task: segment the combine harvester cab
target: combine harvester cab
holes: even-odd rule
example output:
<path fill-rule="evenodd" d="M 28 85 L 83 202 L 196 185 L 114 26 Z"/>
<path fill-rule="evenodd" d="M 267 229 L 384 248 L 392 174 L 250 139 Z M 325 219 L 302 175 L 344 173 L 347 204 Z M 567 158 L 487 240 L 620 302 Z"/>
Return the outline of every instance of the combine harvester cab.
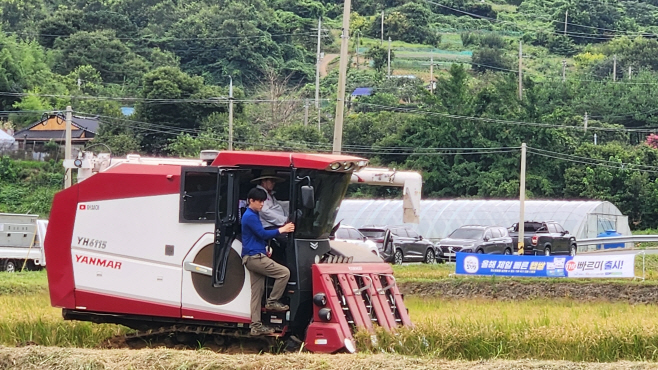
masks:
<path fill-rule="evenodd" d="M 78 183 L 55 195 L 45 242 L 51 305 L 62 308 L 64 319 L 123 324 L 144 333 L 180 334 L 219 338 L 249 337 L 251 284 L 250 277 L 241 260 L 241 215 L 244 210 L 247 192 L 256 185 L 252 181 L 265 170 L 275 171 L 284 181 L 276 187 L 278 200 L 287 200 L 296 231 L 287 235 L 286 249 L 275 250 L 273 259 L 289 268 L 291 275 L 283 300 L 291 309 L 284 313 L 263 312 L 262 322 L 276 329 L 275 337 L 304 339 L 307 349 L 317 352 L 355 351 L 354 333 L 361 328 L 373 333 L 376 325 L 388 330 L 411 324 L 392 274 L 392 268 L 370 252 L 346 243 L 330 243 L 329 237 L 337 212 L 353 173 L 367 165 L 366 159 L 351 156 L 273 152 L 220 152 L 208 151 L 198 160 L 140 158 L 134 155 L 119 160 L 89 155 L 65 162 L 65 166 L 78 169 Z"/>

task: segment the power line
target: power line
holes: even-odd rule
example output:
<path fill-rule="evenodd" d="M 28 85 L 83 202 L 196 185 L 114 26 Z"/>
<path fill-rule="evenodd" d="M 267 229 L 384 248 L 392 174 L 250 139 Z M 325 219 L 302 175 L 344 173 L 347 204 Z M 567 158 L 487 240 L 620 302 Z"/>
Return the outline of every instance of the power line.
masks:
<path fill-rule="evenodd" d="M 438 116 L 442 117 L 462 120 L 475 121 L 506 124 L 522 126 L 531 126 L 547 128 L 564 129 L 582 130 L 583 126 L 577 126 L 550 124 L 530 122 L 503 120 L 499 119 L 482 117 L 464 116 L 446 113 L 427 111 L 414 108 L 395 107 L 366 103 L 359 103 L 359 104 L 383 109 L 385 110 L 396 111 L 404 113 L 416 113 L 420 114 Z M 589 130 L 597 131 L 618 132 L 638 132 L 651 133 L 656 130 L 646 129 L 609 128 L 604 127 L 588 127 Z"/>
<path fill-rule="evenodd" d="M 429 0 L 424 0 L 428 3 L 441 7 L 477 18 L 487 20 L 494 23 L 510 24 L 523 29 L 523 26 L 518 23 L 500 20 L 465 11 L 460 9 L 455 8 Z M 567 31 L 566 34 L 573 37 L 590 39 L 609 40 L 614 37 L 608 36 L 598 36 L 586 33 Z M 548 29 L 535 28 L 534 31 L 543 31 L 563 36 L 564 32 L 560 32 L 553 29 Z M 563 24 L 565 23 L 554 20 L 550 20 L 551 23 L 559 23 Z M 576 24 L 571 24 L 575 26 L 588 27 L 593 27 L 589 26 Z M 616 32 L 627 32 L 629 31 L 617 30 L 612 30 Z M 611 29 L 605 29 L 594 27 L 593 28 L 604 30 L 609 30 Z M 525 29 L 529 29 L 527 26 Z M 644 33 L 645 36 L 648 33 Z"/>
<path fill-rule="evenodd" d="M 147 37 L 113 37 L 113 39 L 135 41 L 146 41 L 159 43 L 173 41 L 191 41 L 196 40 L 209 41 L 218 40 L 241 39 L 269 38 L 273 37 L 292 36 L 307 36 L 317 35 L 313 32 L 286 33 L 280 34 L 271 34 L 266 31 L 258 29 L 258 31 L 267 33 L 263 35 L 243 36 L 233 36 L 211 37 L 193 37 L 187 38 L 167 37 L 163 37 L 159 39 Z M 24 35 L 36 37 L 71 38 L 75 33 L 67 35 L 45 34 L 14 31 L 4 31 L 3 33 L 10 35 Z M 90 39 L 103 39 L 108 38 L 105 36 L 89 36 Z"/>
<path fill-rule="evenodd" d="M 607 164 L 616 165 L 623 165 L 621 167 L 632 166 L 649 170 L 654 170 L 658 171 L 658 166 L 652 166 L 636 164 L 626 163 L 595 158 L 585 157 L 579 156 L 563 153 L 559 153 L 547 150 L 540 149 L 534 148 L 528 148 L 538 153 L 551 154 L 568 158 L 576 160 L 587 160 L 591 161 L 595 163 Z"/>
<path fill-rule="evenodd" d="M 651 170 L 645 169 L 635 168 L 636 165 L 627 163 L 611 162 L 609 163 L 616 163 L 616 165 L 612 165 L 607 163 L 600 163 L 586 161 L 591 158 L 583 157 L 577 157 L 581 160 L 577 159 L 560 157 L 558 153 L 553 153 L 554 155 L 539 152 L 534 149 L 528 148 L 528 151 L 533 154 L 549 158 L 575 163 L 587 165 L 597 166 L 621 170 L 627 170 L 641 172 L 654 173 L 658 173 L 658 171 L 658 167 L 651 167 L 657 169 L 657 170 Z"/>
<path fill-rule="evenodd" d="M 88 95 L 79 96 L 75 95 L 49 94 L 20 93 L 12 92 L 0 92 L 0 96 L 8 96 L 19 97 L 32 96 L 54 98 L 76 99 L 83 100 L 102 100 L 121 101 L 140 102 L 156 104 L 191 103 L 207 103 L 211 104 L 222 103 L 228 103 L 229 101 L 228 97 L 218 97 L 199 99 L 184 98 L 174 99 L 167 99 L 127 97 L 92 96 Z M 265 103 L 288 102 L 304 102 L 305 99 L 298 98 L 300 99 L 233 99 L 234 102 L 251 103 Z M 331 99 L 320 99 L 324 101 L 328 101 Z"/>

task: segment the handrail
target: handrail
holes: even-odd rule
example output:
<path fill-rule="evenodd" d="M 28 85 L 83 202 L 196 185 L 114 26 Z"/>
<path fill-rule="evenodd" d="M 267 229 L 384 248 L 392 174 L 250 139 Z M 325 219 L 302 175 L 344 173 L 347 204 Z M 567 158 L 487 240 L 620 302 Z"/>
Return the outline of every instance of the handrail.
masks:
<path fill-rule="evenodd" d="M 382 295 L 385 291 L 390 289 L 396 285 L 396 281 L 395 277 L 391 274 L 379 274 L 379 276 L 383 276 L 390 277 L 393 281 L 392 283 L 386 286 L 379 289 L 378 288 L 378 293 Z"/>
<path fill-rule="evenodd" d="M 359 294 L 366 290 L 368 290 L 372 287 L 373 283 L 372 279 L 371 277 L 367 275 L 357 274 L 353 274 L 351 275 L 358 276 L 368 279 L 370 282 L 370 283 L 361 288 L 356 289 L 352 289 L 354 294 L 359 293 Z"/>
<path fill-rule="evenodd" d="M 658 235 L 634 235 L 630 236 L 617 236 L 605 237 L 591 238 L 576 240 L 577 245 L 592 245 L 599 244 L 622 243 L 627 243 L 650 242 L 658 242 Z"/>

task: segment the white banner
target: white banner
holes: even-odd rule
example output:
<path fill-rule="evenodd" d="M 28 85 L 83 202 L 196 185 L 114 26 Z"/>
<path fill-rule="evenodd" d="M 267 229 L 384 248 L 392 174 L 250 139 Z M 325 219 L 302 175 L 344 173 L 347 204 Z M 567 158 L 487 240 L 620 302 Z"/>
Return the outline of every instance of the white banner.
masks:
<path fill-rule="evenodd" d="M 568 277 L 583 278 L 602 278 L 635 277 L 635 254 L 623 254 L 613 255 L 607 254 L 605 255 L 578 255 L 566 262 L 565 269 Z"/>

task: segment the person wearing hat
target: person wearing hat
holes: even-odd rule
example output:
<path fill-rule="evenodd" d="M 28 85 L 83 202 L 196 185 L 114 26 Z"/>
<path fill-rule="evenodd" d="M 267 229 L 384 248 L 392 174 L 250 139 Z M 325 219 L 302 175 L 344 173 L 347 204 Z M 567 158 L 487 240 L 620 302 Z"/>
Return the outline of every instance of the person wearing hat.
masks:
<path fill-rule="evenodd" d="M 262 209 L 259 213 L 262 224 L 265 229 L 270 229 L 279 228 L 288 222 L 288 214 L 289 202 L 285 201 L 279 201 L 275 198 L 273 189 L 276 183 L 279 183 L 285 181 L 283 178 L 277 177 L 274 170 L 265 169 L 261 172 L 260 176 L 250 181 L 259 184 L 255 187 L 265 191 L 267 196 Z"/>

